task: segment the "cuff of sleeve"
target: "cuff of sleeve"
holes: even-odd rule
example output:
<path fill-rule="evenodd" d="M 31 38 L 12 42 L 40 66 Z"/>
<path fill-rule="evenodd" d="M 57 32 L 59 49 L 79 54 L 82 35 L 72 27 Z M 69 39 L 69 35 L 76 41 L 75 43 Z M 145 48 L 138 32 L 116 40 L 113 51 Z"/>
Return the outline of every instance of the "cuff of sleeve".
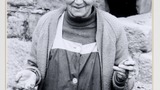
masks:
<path fill-rule="evenodd" d="M 117 74 L 116 76 L 117 72 L 114 72 L 112 80 L 113 85 L 115 89 L 116 90 L 123 90 L 125 87 L 126 79 L 122 81 L 118 81 L 117 78 Z"/>
<path fill-rule="evenodd" d="M 26 69 L 31 71 L 35 73 L 36 75 L 36 85 L 34 86 L 38 86 L 39 82 L 40 84 L 41 79 L 41 75 L 39 70 L 35 67 L 27 67 Z"/>

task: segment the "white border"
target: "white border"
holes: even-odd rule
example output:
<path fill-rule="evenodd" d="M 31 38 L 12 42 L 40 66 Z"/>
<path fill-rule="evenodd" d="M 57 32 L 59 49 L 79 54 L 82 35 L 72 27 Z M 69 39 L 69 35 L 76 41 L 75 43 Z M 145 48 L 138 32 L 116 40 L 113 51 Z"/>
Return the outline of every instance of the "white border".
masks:
<path fill-rule="evenodd" d="M 5 51 L 6 47 L 5 49 L 6 46 L 5 41 L 6 43 L 5 39 L 6 35 L 5 31 L 6 33 L 5 29 L 6 27 L 5 20 L 6 22 L 5 9 L 6 11 L 5 7 L 6 5 L 5 0 L 1 0 L 0 7 L 1 5 L 0 10 L 0 88 L 1 90 L 5 90 L 6 83 L 5 76 L 6 78 L 6 74 L 5 71 L 6 73 L 5 65 L 6 67 L 5 61 L 6 63 L 5 58 L 5 53 L 6 49 Z"/>
<path fill-rule="evenodd" d="M 153 22 L 153 49 L 154 47 L 153 54 L 153 90 L 160 90 L 160 83 L 159 85 L 160 81 L 160 69 L 159 71 L 160 67 L 160 5 L 159 7 L 160 3 L 160 0 L 153 0 L 153 19 L 154 17 Z"/>

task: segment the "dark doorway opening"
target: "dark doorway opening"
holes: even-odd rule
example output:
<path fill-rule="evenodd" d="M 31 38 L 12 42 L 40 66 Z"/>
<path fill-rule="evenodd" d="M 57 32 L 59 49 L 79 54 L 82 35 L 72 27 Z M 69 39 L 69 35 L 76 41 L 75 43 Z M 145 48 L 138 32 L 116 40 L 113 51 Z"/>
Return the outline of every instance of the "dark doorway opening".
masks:
<path fill-rule="evenodd" d="M 125 17 L 133 15 L 136 15 L 137 14 L 136 3 L 137 0 L 107 0 L 109 7 L 111 15 L 112 14 L 116 16 L 117 17 Z"/>

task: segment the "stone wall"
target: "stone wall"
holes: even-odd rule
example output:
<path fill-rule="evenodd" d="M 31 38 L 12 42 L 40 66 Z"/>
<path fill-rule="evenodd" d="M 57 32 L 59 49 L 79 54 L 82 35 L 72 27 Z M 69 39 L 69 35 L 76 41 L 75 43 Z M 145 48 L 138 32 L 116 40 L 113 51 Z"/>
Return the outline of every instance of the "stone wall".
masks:
<path fill-rule="evenodd" d="M 40 17 L 44 14 L 51 10 L 61 7 L 62 5 L 66 5 L 63 2 L 63 0 L 8 0 L 7 3 L 7 14 L 8 28 L 7 33 L 8 33 L 7 37 L 9 38 L 14 37 L 18 37 L 22 39 L 25 38 L 27 40 L 31 40 L 31 36 L 34 29 Z M 137 9 L 139 13 L 146 13 L 150 11 L 151 9 L 151 0 L 137 0 Z M 99 7 L 99 8 L 109 12 L 109 9 L 107 1 L 103 0 L 96 0 L 97 2 L 97 7 Z M 145 1 L 147 2 L 144 2 Z"/>
<path fill-rule="evenodd" d="M 150 12 L 152 8 L 152 0 L 137 0 L 137 10 L 139 14 L 143 14 L 144 13 Z"/>
<path fill-rule="evenodd" d="M 133 90 L 152 90 L 152 15 L 151 13 L 147 13 L 145 14 L 144 14 L 132 16 L 125 18 L 119 18 L 119 19 L 124 26 L 124 28 L 126 32 L 128 40 L 130 54 L 132 58 L 136 63 L 136 81 L 135 86 Z"/>

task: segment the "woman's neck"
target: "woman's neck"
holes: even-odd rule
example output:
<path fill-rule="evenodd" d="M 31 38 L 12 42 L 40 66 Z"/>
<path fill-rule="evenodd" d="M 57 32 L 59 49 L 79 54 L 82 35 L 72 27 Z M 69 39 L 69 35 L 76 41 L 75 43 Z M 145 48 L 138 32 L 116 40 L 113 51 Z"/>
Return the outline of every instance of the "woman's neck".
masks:
<path fill-rule="evenodd" d="M 96 17 L 95 13 L 96 15 L 95 10 L 93 7 L 91 12 L 89 16 L 88 14 L 88 17 L 74 17 L 67 12 L 65 14 L 65 18 L 67 22 L 71 25 L 79 27 L 77 26 L 85 26 L 90 24 L 95 21 L 95 15 Z"/>

